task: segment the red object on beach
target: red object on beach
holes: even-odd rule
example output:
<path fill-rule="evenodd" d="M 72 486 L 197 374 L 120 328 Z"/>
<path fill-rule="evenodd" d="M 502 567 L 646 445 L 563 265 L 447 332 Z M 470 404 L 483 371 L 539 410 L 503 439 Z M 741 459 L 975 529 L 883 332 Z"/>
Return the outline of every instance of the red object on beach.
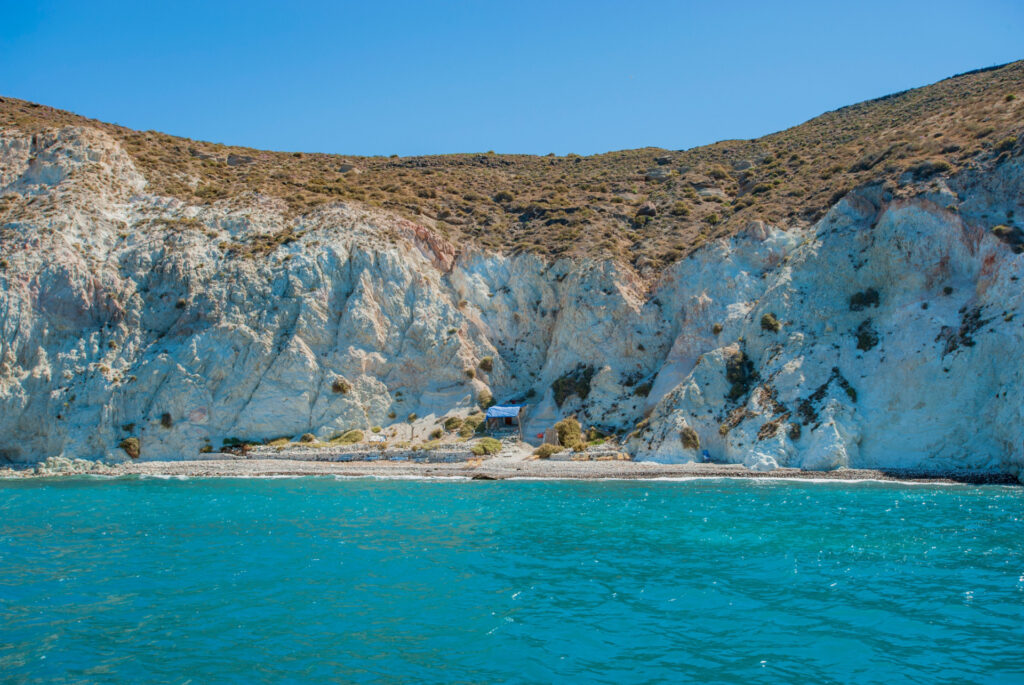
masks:
<path fill-rule="evenodd" d="M 539 433 L 535 436 L 539 439 L 543 439 L 544 434 L 543 433 Z"/>

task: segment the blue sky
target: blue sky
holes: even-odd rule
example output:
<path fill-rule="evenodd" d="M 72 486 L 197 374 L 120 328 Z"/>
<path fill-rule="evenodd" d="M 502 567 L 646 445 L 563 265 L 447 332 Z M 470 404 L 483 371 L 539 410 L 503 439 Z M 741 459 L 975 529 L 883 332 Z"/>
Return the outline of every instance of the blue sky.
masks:
<path fill-rule="evenodd" d="M 789 127 L 830 109 L 932 82 L 958 72 L 1024 58 L 1024 1 L 835 2 L 550 2 L 212 2 L 35 2 L 0 0 L 0 92 L 140 129 L 153 129 L 200 139 L 267 149 L 403 155 L 482 151 L 578 154 L 647 146 L 681 149 L 725 139 L 754 137 Z"/>

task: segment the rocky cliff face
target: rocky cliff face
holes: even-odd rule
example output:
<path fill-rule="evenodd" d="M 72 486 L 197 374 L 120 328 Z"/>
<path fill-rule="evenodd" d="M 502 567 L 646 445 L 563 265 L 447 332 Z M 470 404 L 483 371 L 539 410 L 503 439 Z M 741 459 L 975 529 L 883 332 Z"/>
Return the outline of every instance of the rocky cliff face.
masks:
<path fill-rule="evenodd" d="M 107 134 L 85 127 L 63 127 L 32 135 L 11 128 L 0 134 L 0 193 L 5 211 L 0 268 L 0 455 L 8 461 L 35 461 L 56 455 L 123 460 L 122 439 L 139 438 L 142 459 L 184 459 L 228 438 L 255 440 L 310 432 L 324 438 L 347 429 L 403 423 L 411 412 L 430 420 L 476 405 L 483 394 L 531 403 L 529 435 L 568 414 L 622 434 L 636 458 L 688 462 L 706 450 L 712 458 L 764 468 L 908 467 L 1021 473 L 1024 466 L 1021 353 L 1024 348 L 1019 217 L 1024 190 L 1024 166 L 1019 155 L 1003 155 L 998 164 L 923 181 L 908 173 L 900 185 L 865 185 L 845 195 L 813 226 L 800 228 L 752 222 L 738 234 L 709 243 L 667 269 L 653 285 L 610 261 L 513 256 L 455 248 L 427 227 L 355 202 L 328 204 L 295 219 L 279 201 L 260 196 L 201 206 L 151 194 L 129 155 Z M 232 246 L 288 234 L 265 251 L 244 253 Z"/>

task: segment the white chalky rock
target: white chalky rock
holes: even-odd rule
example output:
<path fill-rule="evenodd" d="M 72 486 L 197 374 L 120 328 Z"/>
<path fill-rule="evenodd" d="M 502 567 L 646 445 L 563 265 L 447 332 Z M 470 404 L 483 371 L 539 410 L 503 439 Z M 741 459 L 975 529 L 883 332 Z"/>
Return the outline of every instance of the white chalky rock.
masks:
<path fill-rule="evenodd" d="M 531 404 L 525 433 L 532 437 L 572 411 L 584 423 L 635 435 L 626 444 L 637 458 L 680 463 L 708 457 L 760 469 L 870 467 L 1022 473 L 1024 452 L 1022 255 L 1016 255 L 989 230 L 1024 216 L 1024 170 L 1016 157 L 986 172 L 969 171 L 893 200 L 881 187 L 864 187 L 842 198 L 814 227 L 786 229 L 757 221 L 730 239 L 717 240 L 668 268 L 651 291 L 631 273 L 608 262 L 487 254 L 473 247 L 461 254 L 427 228 L 377 209 L 349 203 L 323 207 L 291 220 L 279 201 L 254 195 L 242 203 L 198 206 L 145 193 L 144 180 L 118 143 L 98 130 L 65 127 L 32 137 L 13 130 L 0 131 L 0 194 L 53 199 L 46 213 L 25 203 L 18 220 L 3 226 L 8 266 L 0 271 L 0 460 L 37 463 L 51 457 L 126 460 L 120 441 L 138 437 L 143 459 L 187 459 L 227 438 L 255 440 L 311 433 L 322 439 L 351 428 L 393 427 L 403 436 L 410 413 L 427 421 L 470 410 L 482 395 Z M 290 228 L 298 240 L 268 253 L 238 255 L 219 246 Z M 555 397 L 552 383 L 571 372 L 590 376 L 588 396 Z M 699 435 L 700 450 L 683 448 L 680 431 L 689 426 Z M 493 358 L 490 372 L 479 367 L 482 357 Z M 46 470 L 67 468 L 50 460 Z"/>

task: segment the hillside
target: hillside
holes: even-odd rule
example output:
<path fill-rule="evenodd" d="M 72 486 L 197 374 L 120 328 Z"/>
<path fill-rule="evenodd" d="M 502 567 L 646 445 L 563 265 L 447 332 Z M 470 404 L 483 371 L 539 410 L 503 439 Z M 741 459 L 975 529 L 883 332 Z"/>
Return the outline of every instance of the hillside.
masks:
<path fill-rule="evenodd" d="M 648 149 L 585 157 L 538 157 L 483 154 L 400 159 L 261 152 L 130 130 L 7 98 L 0 102 L 0 461 L 33 464 L 54 456 L 108 461 L 185 459 L 242 445 L 318 456 L 389 450 L 404 457 L 499 449 L 478 439 L 479 410 L 495 402 L 526 404 L 525 436 L 530 441 L 574 415 L 586 433 L 565 435 L 568 449 L 544 457 L 585 460 L 597 452 L 663 462 L 717 461 L 761 470 L 861 468 L 1024 475 L 1024 373 L 1015 360 L 1024 355 L 1024 224 L 1023 63 L 1019 62 L 831 112 L 794 128 L 754 141 L 729 141 L 682 152 Z"/>
<path fill-rule="evenodd" d="M 727 141 L 679 152 L 652 148 L 589 156 L 543 157 L 486 153 L 402 158 L 271 152 L 190 140 L 151 131 L 139 132 L 11 98 L 0 98 L 0 127 L 32 133 L 56 126 L 88 126 L 104 132 L 120 142 L 146 180 L 148 192 L 199 204 L 244 204 L 253 192 L 284 200 L 291 216 L 301 216 L 328 202 L 349 201 L 386 210 L 431 228 L 461 250 L 471 244 L 503 253 L 532 252 L 548 256 L 586 256 L 613 259 L 648 278 L 709 240 L 734 234 L 752 220 L 795 227 L 813 224 L 848 189 L 885 180 L 899 186 L 987 166 L 1007 155 L 1024 128 L 1024 61 L 961 75 L 927 86 L 836 110 L 782 132 L 751 141 Z M 239 254 L 257 257 L 294 238 L 291 224 L 275 235 L 228 246 Z M 19 220 L 18 204 L 9 198 L 0 219 Z"/>

